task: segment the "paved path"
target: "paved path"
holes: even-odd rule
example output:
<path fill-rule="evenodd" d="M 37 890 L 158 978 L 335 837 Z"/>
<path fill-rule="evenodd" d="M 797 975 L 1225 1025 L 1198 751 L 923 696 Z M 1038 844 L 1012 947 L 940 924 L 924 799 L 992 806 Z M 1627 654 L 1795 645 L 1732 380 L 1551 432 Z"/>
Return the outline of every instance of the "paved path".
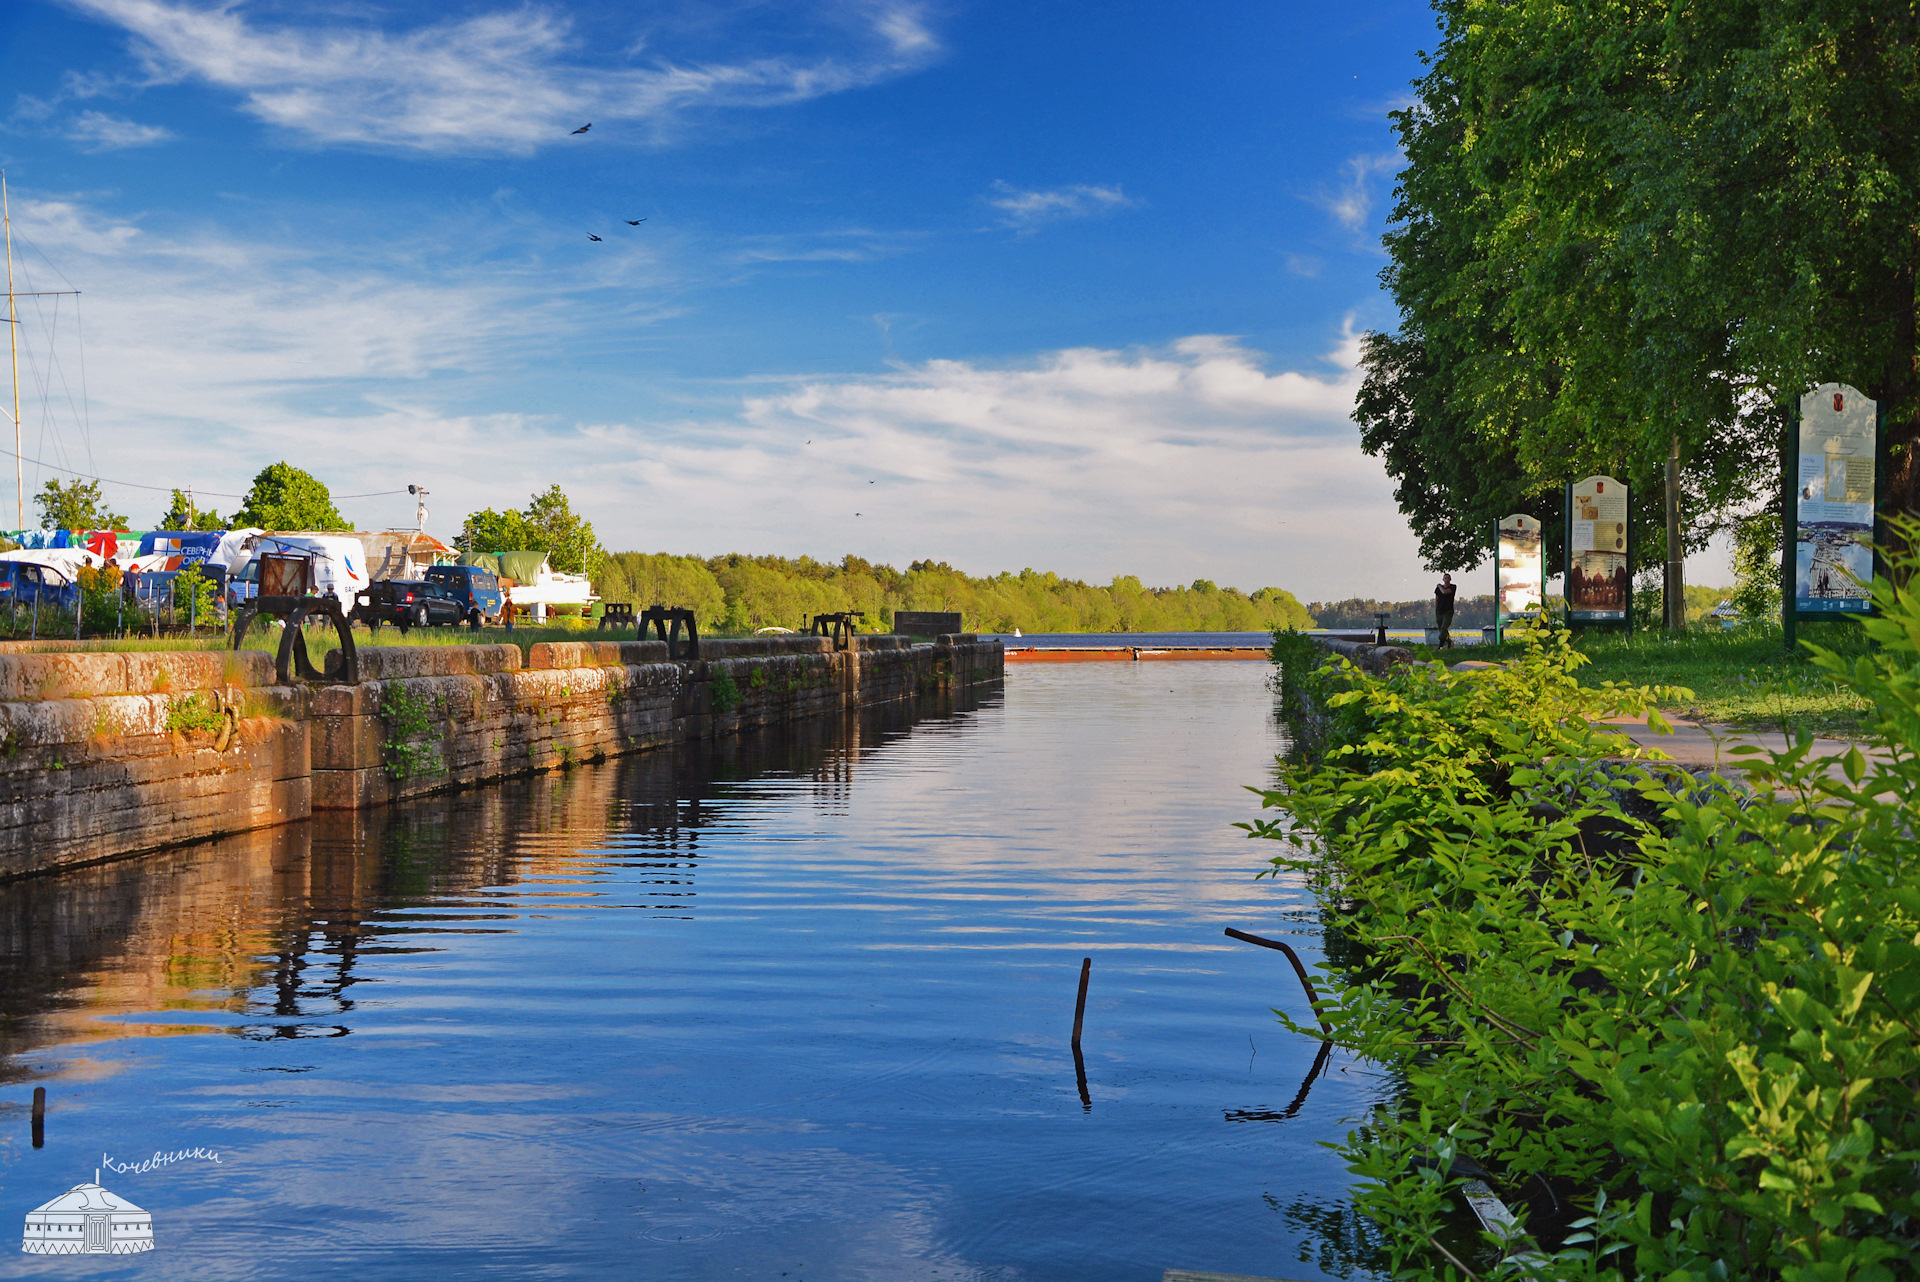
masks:
<path fill-rule="evenodd" d="M 1754 744 L 1770 751 L 1782 750 L 1792 745 L 1779 731 L 1755 732 L 1735 727 L 1696 723 L 1668 717 L 1673 732 L 1665 734 L 1651 732 L 1644 718 L 1608 718 L 1603 724 L 1617 726 L 1640 747 L 1656 750 L 1682 765 L 1720 769 L 1740 769 L 1755 758 L 1753 754 L 1734 754 L 1728 750 Z M 1815 738 L 1811 754 L 1817 758 L 1839 758 L 1856 746 L 1852 741 L 1832 738 Z M 1868 756 L 1884 755 L 1862 748 Z"/>

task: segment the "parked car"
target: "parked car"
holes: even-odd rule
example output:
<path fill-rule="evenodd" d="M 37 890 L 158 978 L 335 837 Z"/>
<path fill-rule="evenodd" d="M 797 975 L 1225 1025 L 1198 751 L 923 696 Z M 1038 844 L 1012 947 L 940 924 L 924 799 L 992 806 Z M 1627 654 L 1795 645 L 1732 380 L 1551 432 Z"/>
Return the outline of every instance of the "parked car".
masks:
<path fill-rule="evenodd" d="M 462 605 L 465 617 L 470 625 L 497 624 L 500 620 L 504 600 L 497 577 L 483 567 L 462 565 L 444 565 L 431 567 L 425 573 L 426 579 L 443 587 L 451 597 Z"/>
<path fill-rule="evenodd" d="M 392 623 L 404 631 L 416 626 L 457 625 L 465 620 L 465 608 L 441 584 L 420 580 L 391 579 L 373 582 L 357 593 L 352 618 L 375 630 L 383 623 Z"/>

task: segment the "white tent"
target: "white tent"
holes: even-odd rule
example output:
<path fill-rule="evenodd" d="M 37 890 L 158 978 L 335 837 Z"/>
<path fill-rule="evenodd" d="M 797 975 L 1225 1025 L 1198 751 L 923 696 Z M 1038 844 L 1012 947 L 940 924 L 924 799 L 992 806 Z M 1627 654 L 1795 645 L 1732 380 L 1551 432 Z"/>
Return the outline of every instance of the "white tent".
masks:
<path fill-rule="evenodd" d="M 151 1215 L 131 1202 L 104 1189 L 97 1183 L 81 1183 L 26 1215 L 22 1250 L 26 1253 L 47 1255 L 130 1254 L 155 1249 Z"/>

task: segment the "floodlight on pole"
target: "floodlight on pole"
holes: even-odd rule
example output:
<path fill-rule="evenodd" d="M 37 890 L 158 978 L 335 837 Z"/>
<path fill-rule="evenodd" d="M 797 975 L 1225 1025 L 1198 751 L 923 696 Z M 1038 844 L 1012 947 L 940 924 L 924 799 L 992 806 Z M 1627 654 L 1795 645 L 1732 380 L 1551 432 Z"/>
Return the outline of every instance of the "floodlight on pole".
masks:
<path fill-rule="evenodd" d="M 423 485 L 409 484 L 406 491 L 416 497 L 416 511 L 417 529 L 424 534 L 426 521 L 429 513 L 425 503 L 425 499 L 429 492 Z"/>

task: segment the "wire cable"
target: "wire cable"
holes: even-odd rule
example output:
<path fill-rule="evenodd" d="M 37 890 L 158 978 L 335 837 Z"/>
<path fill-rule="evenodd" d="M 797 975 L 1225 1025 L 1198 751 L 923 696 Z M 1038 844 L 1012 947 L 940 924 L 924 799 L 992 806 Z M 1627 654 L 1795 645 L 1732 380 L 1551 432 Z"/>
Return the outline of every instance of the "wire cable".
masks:
<path fill-rule="evenodd" d="M 33 457 L 22 454 L 17 456 L 24 462 L 28 462 L 82 479 L 156 492 L 169 492 L 183 487 L 175 486 L 157 486 L 111 479 L 45 462 Z M 403 488 L 394 490 L 345 495 L 329 495 L 331 499 L 340 500 L 391 496 L 407 493 Z M 209 497 L 244 499 L 249 495 L 208 491 L 196 491 Z M 12 452 L 0 447 L 0 457 L 16 457 Z"/>

